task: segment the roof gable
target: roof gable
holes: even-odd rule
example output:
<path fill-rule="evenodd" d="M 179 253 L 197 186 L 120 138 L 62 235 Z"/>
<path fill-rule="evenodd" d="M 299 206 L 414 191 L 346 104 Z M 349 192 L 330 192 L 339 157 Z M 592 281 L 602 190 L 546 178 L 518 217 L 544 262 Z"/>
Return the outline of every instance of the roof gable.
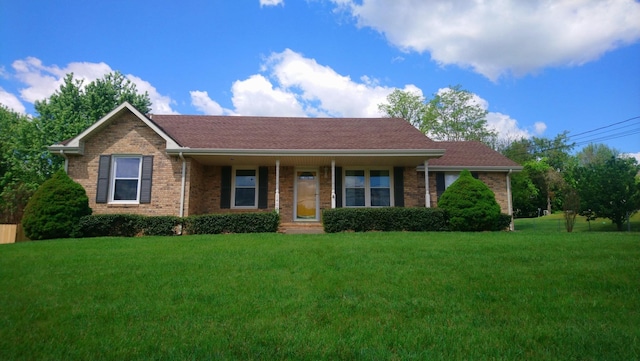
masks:
<path fill-rule="evenodd" d="M 167 148 L 179 147 L 173 139 L 128 102 L 124 102 L 78 135 L 68 140 L 51 146 L 48 148 L 53 152 L 58 152 L 56 151 L 83 154 L 84 140 L 97 133 L 114 119 L 124 113 L 129 112 L 134 115 L 154 131 L 167 142 Z"/>

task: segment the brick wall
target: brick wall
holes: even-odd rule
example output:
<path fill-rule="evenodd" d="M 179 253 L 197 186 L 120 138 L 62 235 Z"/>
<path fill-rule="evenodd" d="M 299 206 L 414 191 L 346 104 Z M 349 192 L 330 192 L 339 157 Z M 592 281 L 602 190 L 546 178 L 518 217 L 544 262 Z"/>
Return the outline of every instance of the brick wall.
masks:
<path fill-rule="evenodd" d="M 177 157 L 169 157 L 165 151 L 166 145 L 164 140 L 134 115 L 127 113 L 114 119 L 96 135 L 86 139 L 84 147 L 84 156 L 69 156 L 68 171 L 69 176 L 84 187 L 89 199 L 89 204 L 95 214 L 129 213 L 147 215 L 179 215 L 182 161 Z M 135 155 L 154 155 L 151 204 L 99 204 L 95 203 L 96 195 L 99 156 L 108 154 Z"/>

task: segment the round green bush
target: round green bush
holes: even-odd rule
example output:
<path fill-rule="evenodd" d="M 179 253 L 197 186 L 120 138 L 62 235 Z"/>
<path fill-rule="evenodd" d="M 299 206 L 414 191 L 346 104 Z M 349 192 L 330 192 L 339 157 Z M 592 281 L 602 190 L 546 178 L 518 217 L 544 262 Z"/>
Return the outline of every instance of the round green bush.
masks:
<path fill-rule="evenodd" d="M 474 178 L 468 170 L 463 170 L 457 180 L 450 186 L 445 191 L 441 196 L 438 202 L 438 207 L 446 210 L 449 216 L 449 226 L 452 231 L 489 231 L 498 230 L 502 223 L 501 218 L 501 210 L 495 198 L 495 194 L 481 181 Z"/>
<path fill-rule="evenodd" d="M 85 190 L 81 185 L 73 181 L 64 171 L 60 170 L 38 188 L 27 204 L 23 216 L 22 223 L 26 236 L 33 240 L 40 240 L 58 238 L 68 238 L 81 217 L 92 213 Z"/>

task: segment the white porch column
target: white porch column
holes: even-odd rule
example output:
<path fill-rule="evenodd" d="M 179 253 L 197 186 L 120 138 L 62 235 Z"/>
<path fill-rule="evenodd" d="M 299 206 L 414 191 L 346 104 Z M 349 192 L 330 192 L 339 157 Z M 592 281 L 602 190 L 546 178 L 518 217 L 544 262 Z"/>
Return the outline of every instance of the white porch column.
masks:
<path fill-rule="evenodd" d="M 511 189 L 510 176 L 512 172 L 511 168 L 506 176 L 507 188 L 508 208 L 508 214 L 512 216 L 512 220 L 509 227 L 511 231 L 514 231 L 513 212 L 512 198 Z"/>
<path fill-rule="evenodd" d="M 424 161 L 425 181 L 425 207 L 427 208 L 431 208 L 431 201 L 429 187 L 429 176 L 428 161 L 426 160 Z"/>
<path fill-rule="evenodd" d="M 332 160 L 331 165 L 331 209 L 336 208 L 336 200 L 335 179 L 335 160 Z"/>
<path fill-rule="evenodd" d="M 276 161 L 276 176 L 275 197 L 275 210 L 278 214 L 279 213 L 280 197 L 279 185 L 280 169 L 280 161 L 278 158 Z"/>

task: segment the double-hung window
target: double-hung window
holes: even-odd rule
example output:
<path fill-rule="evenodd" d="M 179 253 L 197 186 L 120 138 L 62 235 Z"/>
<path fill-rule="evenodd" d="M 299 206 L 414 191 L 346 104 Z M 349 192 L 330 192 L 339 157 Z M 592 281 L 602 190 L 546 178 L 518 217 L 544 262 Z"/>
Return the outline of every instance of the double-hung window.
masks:
<path fill-rule="evenodd" d="M 346 207 L 386 207 L 392 205 L 391 194 L 391 182 L 390 171 L 387 169 L 352 169 L 345 171 L 344 181 L 345 195 L 344 203 Z"/>
<path fill-rule="evenodd" d="M 142 157 L 138 156 L 114 156 L 112 169 L 113 171 L 112 184 L 111 201 L 116 202 L 139 202 L 140 192 L 140 186 L 142 162 Z"/>
<path fill-rule="evenodd" d="M 233 188 L 232 196 L 233 195 L 232 203 L 235 208 L 256 208 L 258 195 L 257 188 L 257 169 L 234 169 Z"/>

